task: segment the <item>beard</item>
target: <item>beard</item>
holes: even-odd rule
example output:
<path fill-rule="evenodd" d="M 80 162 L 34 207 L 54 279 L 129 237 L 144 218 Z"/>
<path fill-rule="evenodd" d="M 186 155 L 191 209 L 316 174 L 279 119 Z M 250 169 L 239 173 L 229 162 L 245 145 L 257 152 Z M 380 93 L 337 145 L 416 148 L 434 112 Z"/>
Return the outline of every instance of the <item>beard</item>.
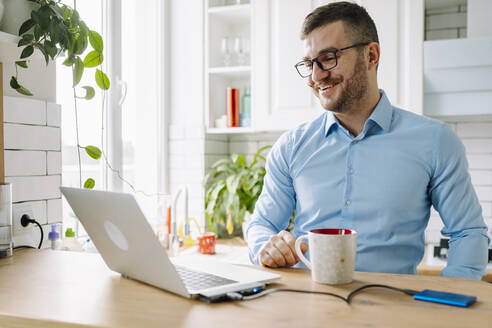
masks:
<path fill-rule="evenodd" d="M 357 59 L 352 76 L 346 81 L 346 84 L 338 98 L 334 102 L 334 103 L 324 109 L 337 113 L 342 113 L 359 101 L 366 95 L 368 88 L 368 77 L 367 70 L 362 53 Z M 341 78 L 328 78 L 322 82 L 329 85 L 332 82 L 339 83 Z"/>

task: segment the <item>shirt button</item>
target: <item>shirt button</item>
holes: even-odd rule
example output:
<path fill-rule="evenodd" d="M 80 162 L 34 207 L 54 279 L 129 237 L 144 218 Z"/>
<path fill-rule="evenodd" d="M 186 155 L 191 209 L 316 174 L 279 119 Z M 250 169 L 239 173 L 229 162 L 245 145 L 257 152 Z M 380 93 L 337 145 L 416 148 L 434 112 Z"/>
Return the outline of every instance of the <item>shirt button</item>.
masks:
<path fill-rule="evenodd" d="M 357 140 L 353 140 L 352 143 L 355 144 L 357 143 Z"/>
<path fill-rule="evenodd" d="M 350 199 L 349 201 L 348 199 L 346 202 L 346 205 L 350 205 L 351 203 Z"/>
<path fill-rule="evenodd" d="M 352 169 L 350 169 L 349 172 L 350 174 L 354 174 L 355 171 Z"/>

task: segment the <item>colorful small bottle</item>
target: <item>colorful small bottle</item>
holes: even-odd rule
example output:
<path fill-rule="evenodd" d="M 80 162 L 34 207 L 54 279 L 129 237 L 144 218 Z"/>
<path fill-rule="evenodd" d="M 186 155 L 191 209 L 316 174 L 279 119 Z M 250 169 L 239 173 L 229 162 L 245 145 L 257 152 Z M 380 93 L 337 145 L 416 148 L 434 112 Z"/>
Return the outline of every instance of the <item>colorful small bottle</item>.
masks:
<path fill-rule="evenodd" d="M 250 89 L 246 88 L 242 97 L 241 102 L 240 122 L 240 126 L 243 127 L 250 127 L 251 125 L 251 100 Z"/>
<path fill-rule="evenodd" d="M 61 245 L 61 250 L 74 251 L 82 252 L 83 250 L 82 246 L 80 244 L 77 240 L 75 236 L 75 234 L 72 228 L 67 228 L 66 232 L 65 233 L 65 237 L 63 240 L 62 247 Z"/>
<path fill-rule="evenodd" d="M 56 224 L 52 224 L 51 226 L 51 230 L 48 234 L 48 238 L 51 242 L 51 249 L 54 250 L 60 250 L 62 245 L 62 242 L 59 231 L 57 230 L 60 230 L 60 226 Z"/>

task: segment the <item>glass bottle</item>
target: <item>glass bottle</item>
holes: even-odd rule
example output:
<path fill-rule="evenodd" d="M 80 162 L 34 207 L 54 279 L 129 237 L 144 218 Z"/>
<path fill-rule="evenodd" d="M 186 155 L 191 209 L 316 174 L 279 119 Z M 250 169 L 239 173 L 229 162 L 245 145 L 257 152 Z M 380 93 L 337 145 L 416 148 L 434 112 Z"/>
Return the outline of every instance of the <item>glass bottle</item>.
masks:
<path fill-rule="evenodd" d="M 251 102 L 250 87 L 246 88 L 243 94 L 241 101 L 240 123 L 241 128 L 242 127 L 250 127 L 251 125 Z"/>

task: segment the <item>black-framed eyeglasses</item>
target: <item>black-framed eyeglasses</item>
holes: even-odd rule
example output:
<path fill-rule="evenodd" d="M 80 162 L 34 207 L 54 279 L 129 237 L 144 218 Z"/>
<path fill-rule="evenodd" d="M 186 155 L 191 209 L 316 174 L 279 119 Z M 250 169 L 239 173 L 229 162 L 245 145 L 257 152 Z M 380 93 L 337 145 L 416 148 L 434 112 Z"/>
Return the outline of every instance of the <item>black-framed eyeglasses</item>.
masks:
<path fill-rule="evenodd" d="M 313 71 L 313 66 L 315 62 L 321 70 L 326 71 L 330 70 L 336 67 L 338 63 L 338 58 L 337 53 L 351 48 L 368 45 L 371 42 L 365 42 L 363 43 L 358 43 L 344 48 L 333 50 L 327 51 L 316 57 L 310 60 L 304 60 L 296 64 L 295 63 L 295 67 L 301 77 L 305 78 L 311 76 Z"/>

